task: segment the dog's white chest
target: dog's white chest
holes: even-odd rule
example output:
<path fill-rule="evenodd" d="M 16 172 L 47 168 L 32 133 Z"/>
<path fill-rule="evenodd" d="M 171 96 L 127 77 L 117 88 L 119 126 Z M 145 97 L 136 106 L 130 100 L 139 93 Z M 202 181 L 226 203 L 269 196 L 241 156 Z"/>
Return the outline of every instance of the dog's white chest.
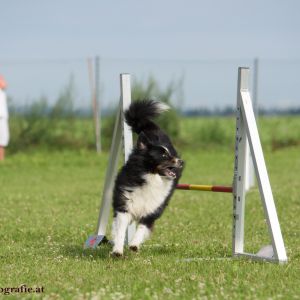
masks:
<path fill-rule="evenodd" d="M 128 198 L 127 205 L 128 212 L 132 214 L 134 218 L 140 219 L 142 217 L 152 213 L 164 202 L 170 191 L 172 187 L 172 180 L 166 179 L 162 177 L 157 174 L 148 174 L 143 177 L 147 181 L 143 186 L 133 189 L 132 192 L 126 192 L 125 195 Z"/>

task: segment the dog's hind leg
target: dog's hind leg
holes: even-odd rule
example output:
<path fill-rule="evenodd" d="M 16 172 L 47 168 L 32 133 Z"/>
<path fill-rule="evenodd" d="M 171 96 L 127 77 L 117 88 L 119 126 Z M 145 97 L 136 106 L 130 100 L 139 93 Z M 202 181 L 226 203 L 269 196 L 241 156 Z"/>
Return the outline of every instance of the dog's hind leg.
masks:
<path fill-rule="evenodd" d="M 143 224 L 139 224 L 137 228 L 136 232 L 132 240 L 129 245 L 130 249 L 133 251 L 138 251 L 138 250 L 143 242 L 150 237 L 151 231 L 151 230 L 147 225 Z"/>
<path fill-rule="evenodd" d="M 114 217 L 113 224 L 113 228 L 112 232 L 113 236 L 113 241 L 114 245 L 113 248 L 113 252 L 112 254 L 116 256 L 122 256 L 123 254 L 124 243 L 126 232 L 128 226 L 131 221 L 131 215 L 128 213 L 121 212 L 117 212 L 116 216 Z"/>

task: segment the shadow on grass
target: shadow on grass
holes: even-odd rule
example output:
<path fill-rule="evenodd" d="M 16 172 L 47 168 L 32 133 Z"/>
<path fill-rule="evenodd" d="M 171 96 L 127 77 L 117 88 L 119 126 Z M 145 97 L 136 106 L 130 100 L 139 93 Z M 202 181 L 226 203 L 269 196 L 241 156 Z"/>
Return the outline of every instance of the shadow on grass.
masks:
<path fill-rule="evenodd" d="M 106 260 L 111 258 L 110 252 L 112 251 L 112 246 L 109 244 L 102 244 L 95 249 L 84 249 L 82 245 L 74 244 L 69 244 L 71 245 L 66 245 L 61 248 L 62 255 L 68 256 L 73 258 L 77 258 L 89 260 L 94 259 L 99 260 Z M 140 249 L 139 252 L 133 252 L 128 249 L 128 246 L 125 246 L 124 251 L 124 259 L 130 259 L 136 256 L 148 257 L 149 256 L 168 256 L 173 257 L 176 252 L 174 248 L 163 246 L 156 246 L 148 245 L 150 246 L 145 246 Z"/>
<path fill-rule="evenodd" d="M 96 259 L 108 259 L 110 255 L 110 253 L 112 249 L 110 245 L 106 244 L 104 244 L 100 246 L 96 249 L 84 249 L 82 245 L 74 244 L 72 245 L 67 245 L 62 248 L 62 251 L 64 255 L 75 258 L 81 258 L 90 260 L 91 258 Z"/>
<path fill-rule="evenodd" d="M 170 246 L 158 245 L 160 246 L 152 245 L 148 245 L 143 247 L 142 247 L 140 251 L 143 253 L 143 252 L 148 255 L 157 256 L 162 256 L 160 255 L 167 256 L 171 256 L 173 257 L 176 252 L 175 248 L 169 247 Z"/>

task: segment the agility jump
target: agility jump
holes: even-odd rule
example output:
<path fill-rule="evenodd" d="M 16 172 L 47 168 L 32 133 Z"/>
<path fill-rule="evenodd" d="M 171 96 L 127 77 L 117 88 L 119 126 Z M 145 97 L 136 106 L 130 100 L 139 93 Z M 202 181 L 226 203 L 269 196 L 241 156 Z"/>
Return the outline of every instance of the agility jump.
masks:
<path fill-rule="evenodd" d="M 233 210 L 232 253 L 234 257 L 247 257 L 253 259 L 281 263 L 287 262 L 287 257 L 279 223 L 270 183 L 266 167 L 255 118 L 252 105 L 249 89 L 249 68 L 240 67 L 238 71 L 236 123 L 233 181 L 232 186 L 222 186 L 187 184 L 177 184 L 177 190 L 189 190 L 206 191 L 226 193 L 232 193 L 233 197 Z M 123 143 L 124 156 L 125 162 L 131 151 L 133 145 L 132 132 L 124 120 L 123 112 L 128 108 L 131 102 L 130 74 L 120 74 L 121 91 L 120 103 L 115 124 L 109 162 L 106 176 L 96 231 L 96 233 L 90 236 L 85 243 L 85 248 L 91 248 L 95 249 L 98 245 L 106 241 L 106 230 L 111 208 L 114 180 L 117 173 L 118 163 L 121 150 Z M 255 254 L 244 252 L 244 245 L 245 198 L 247 189 L 246 180 L 247 170 L 250 150 L 253 162 L 262 204 L 267 222 L 271 244 L 263 247 Z M 131 240 L 135 231 L 135 225 L 133 224 L 128 227 L 126 238 L 127 242 Z"/>

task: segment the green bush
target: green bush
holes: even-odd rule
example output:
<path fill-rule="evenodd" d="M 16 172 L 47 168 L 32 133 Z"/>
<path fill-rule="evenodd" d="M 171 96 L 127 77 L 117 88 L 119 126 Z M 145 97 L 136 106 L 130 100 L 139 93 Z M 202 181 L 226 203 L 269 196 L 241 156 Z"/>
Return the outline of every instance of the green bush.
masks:
<path fill-rule="evenodd" d="M 31 105 L 27 107 L 22 115 L 18 114 L 14 112 L 10 119 L 10 133 L 11 137 L 9 151 L 13 152 L 40 147 L 48 149 L 78 149 L 85 148 L 89 149 L 94 147 L 93 136 L 93 130 L 92 121 L 77 118 L 73 107 L 73 103 L 75 96 L 75 89 L 72 75 L 69 82 L 62 90 L 54 106 L 50 108 L 46 97 L 42 97 Z"/>
<path fill-rule="evenodd" d="M 172 99 L 175 97 L 178 90 L 178 84 L 172 82 L 164 89 L 161 88 L 158 83 L 154 78 L 150 76 L 146 82 L 139 81 L 135 80 L 132 86 L 132 100 L 136 101 L 148 99 L 161 101 L 169 105 L 172 108 L 167 112 L 162 115 L 156 120 L 159 125 L 164 131 L 170 135 L 172 139 L 177 140 L 180 135 L 180 121 L 181 119 L 178 112 L 172 105 Z M 105 122 L 103 122 L 103 137 L 106 141 L 112 138 L 116 112 L 116 109 L 113 115 L 106 118 Z"/>
<path fill-rule="evenodd" d="M 170 82 L 164 90 L 158 83 L 151 75 L 145 83 L 137 80 L 133 81 L 132 96 L 133 101 L 148 99 L 157 100 L 165 103 L 171 107 L 170 111 L 166 112 L 157 119 L 157 122 L 164 131 L 165 131 L 174 139 L 178 138 L 180 134 L 180 118 L 178 113 L 176 109 L 172 104 L 175 98 L 180 90 L 181 86 L 181 82 Z"/>
<path fill-rule="evenodd" d="M 197 133 L 198 138 L 204 146 L 205 145 L 218 145 L 222 146 L 227 145 L 231 145 L 233 140 L 233 134 L 232 136 L 228 136 L 225 129 L 223 124 L 217 119 L 206 119 L 206 121 Z"/>
<path fill-rule="evenodd" d="M 181 136 L 180 141 L 182 141 L 181 147 L 188 148 L 192 147 L 197 149 L 198 148 L 210 148 L 221 147 L 229 149 L 232 149 L 234 145 L 235 131 L 235 119 L 232 117 L 191 117 L 187 118 L 182 118 L 182 132 Z"/>

